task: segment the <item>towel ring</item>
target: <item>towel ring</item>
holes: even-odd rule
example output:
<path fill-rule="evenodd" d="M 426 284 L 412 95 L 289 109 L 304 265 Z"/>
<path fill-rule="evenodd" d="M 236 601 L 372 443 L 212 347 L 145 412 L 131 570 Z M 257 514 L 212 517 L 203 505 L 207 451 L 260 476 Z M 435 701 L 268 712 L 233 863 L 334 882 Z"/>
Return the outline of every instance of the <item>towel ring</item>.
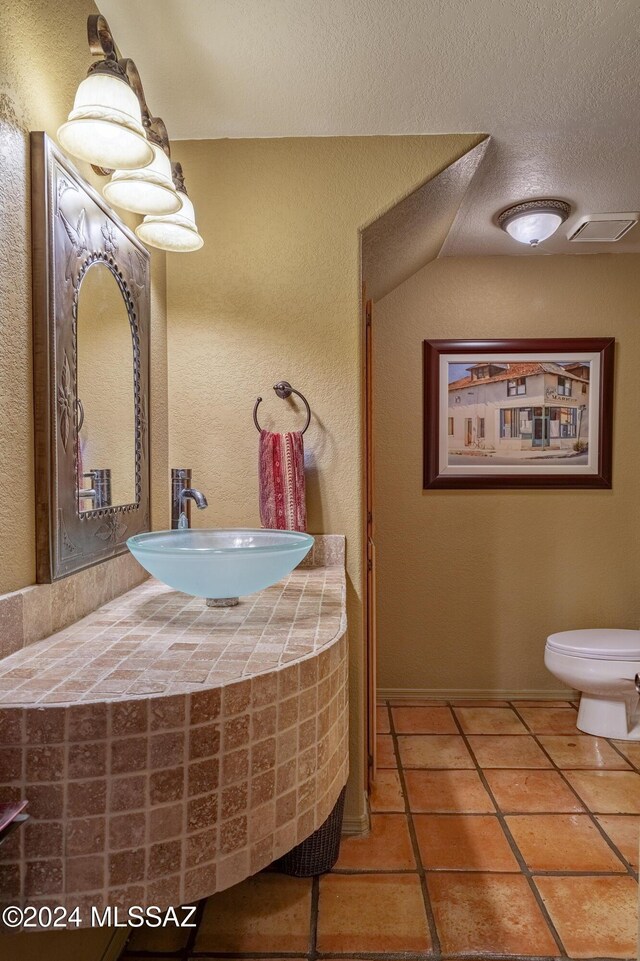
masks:
<path fill-rule="evenodd" d="M 280 381 L 274 385 L 273 389 L 278 396 L 283 399 L 288 399 L 293 394 L 297 395 L 303 402 L 306 408 L 307 417 L 305 425 L 301 432 L 303 435 L 309 427 L 311 417 L 311 412 L 309 404 L 304 395 L 293 387 L 286 381 Z M 253 417 L 254 423 L 258 432 L 262 432 L 257 415 L 258 408 L 263 398 L 259 396 L 256 400 L 253 411 Z"/>

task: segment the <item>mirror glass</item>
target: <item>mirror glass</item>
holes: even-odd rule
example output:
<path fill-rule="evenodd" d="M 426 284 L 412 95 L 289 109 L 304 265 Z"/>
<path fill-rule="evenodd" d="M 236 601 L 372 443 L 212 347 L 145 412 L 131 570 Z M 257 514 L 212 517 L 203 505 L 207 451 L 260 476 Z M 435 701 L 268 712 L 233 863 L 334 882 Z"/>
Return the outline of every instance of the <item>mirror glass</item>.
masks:
<path fill-rule="evenodd" d="M 135 502 L 135 402 L 133 364 L 133 339 L 125 300 L 114 275 L 105 263 L 97 262 L 88 269 L 80 285 L 77 309 L 77 416 L 79 445 L 78 458 L 78 503 L 80 513 L 105 507 L 131 504 Z"/>

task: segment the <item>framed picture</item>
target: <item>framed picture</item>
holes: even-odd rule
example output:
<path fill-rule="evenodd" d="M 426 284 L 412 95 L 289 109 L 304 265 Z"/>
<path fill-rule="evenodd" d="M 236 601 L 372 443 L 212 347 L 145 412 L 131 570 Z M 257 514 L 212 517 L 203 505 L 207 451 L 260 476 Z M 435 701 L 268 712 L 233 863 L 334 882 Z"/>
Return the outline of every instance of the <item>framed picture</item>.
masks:
<path fill-rule="evenodd" d="M 536 488 L 611 488 L 614 338 L 579 338 L 573 339 L 459 340 L 424 341 L 424 489 Z"/>

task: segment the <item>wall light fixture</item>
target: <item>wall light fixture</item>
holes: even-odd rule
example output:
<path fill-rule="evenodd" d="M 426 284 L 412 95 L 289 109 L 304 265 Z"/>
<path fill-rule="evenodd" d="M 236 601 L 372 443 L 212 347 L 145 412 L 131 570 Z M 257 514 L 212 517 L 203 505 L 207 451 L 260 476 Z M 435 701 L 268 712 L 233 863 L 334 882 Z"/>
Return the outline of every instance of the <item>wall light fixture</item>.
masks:
<path fill-rule="evenodd" d="M 182 205 L 178 211 L 165 216 L 149 215 L 145 216 L 143 222 L 136 227 L 135 232 L 142 242 L 148 245 L 174 252 L 192 252 L 203 246 L 203 240 L 197 230 L 193 205 L 184 188 L 181 164 L 177 163 L 173 165 L 173 176 Z"/>
<path fill-rule="evenodd" d="M 71 154 L 92 164 L 97 172 L 111 177 L 102 192 L 111 204 L 141 215 L 154 222 L 169 219 L 164 229 L 138 233 L 144 242 L 165 250 L 186 251 L 198 249 L 204 243 L 196 228 L 193 206 L 187 195 L 181 168 L 176 183 L 171 161 L 170 143 L 166 127 L 161 118 L 151 116 L 138 70 L 133 60 L 121 57 L 106 19 L 99 14 L 88 16 L 87 26 L 89 47 L 92 54 L 102 58 L 90 67 L 87 78 L 79 85 L 73 108 L 66 123 L 57 131 L 60 144 Z M 182 242 L 177 241 L 174 227 L 179 227 Z"/>

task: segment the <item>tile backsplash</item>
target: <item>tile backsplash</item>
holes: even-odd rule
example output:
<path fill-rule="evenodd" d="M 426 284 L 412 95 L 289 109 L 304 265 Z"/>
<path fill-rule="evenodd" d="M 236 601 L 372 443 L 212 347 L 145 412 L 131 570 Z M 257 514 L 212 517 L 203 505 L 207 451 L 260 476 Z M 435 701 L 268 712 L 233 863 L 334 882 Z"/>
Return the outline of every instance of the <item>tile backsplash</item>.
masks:
<path fill-rule="evenodd" d="M 53 583 L 33 585 L 8 594 L 0 595 L 0 658 L 9 656 L 27 645 L 43 639 L 80 619 L 116 597 L 138 585 L 148 578 L 148 574 L 137 562 L 129 552 Z"/>
<path fill-rule="evenodd" d="M 110 601 L 143 582 L 149 576 L 128 551 L 126 553 L 51 584 L 34 585 L 0 596 L 0 658 L 7 657 L 26 646 L 49 636 L 76 622 Z M 345 540 L 343 535 L 316 535 L 315 545 L 300 566 L 313 567 L 345 565 Z"/>

